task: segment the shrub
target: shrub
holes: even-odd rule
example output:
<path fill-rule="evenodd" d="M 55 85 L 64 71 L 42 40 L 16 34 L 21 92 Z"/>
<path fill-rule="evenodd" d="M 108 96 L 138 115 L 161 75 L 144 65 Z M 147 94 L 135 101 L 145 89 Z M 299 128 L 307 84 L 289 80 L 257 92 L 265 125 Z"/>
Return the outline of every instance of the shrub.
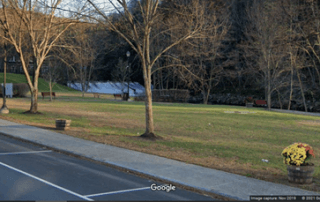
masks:
<path fill-rule="evenodd" d="M 248 97 L 243 101 L 246 103 L 254 103 L 254 99 L 252 97 Z"/>
<path fill-rule="evenodd" d="M 145 101 L 145 96 L 146 98 L 145 93 L 141 93 L 137 95 L 134 97 L 135 102 L 136 101 Z"/>
<path fill-rule="evenodd" d="M 26 97 L 27 93 L 30 91 L 29 86 L 25 83 L 16 83 L 18 84 L 13 84 L 13 96 L 16 97 Z"/>
<path fill-rule="evenodd" d="M 282 155 L 284 158 L 284 163 L 290 165 L 301 166 L 308 165 L 307 161 L 312 157 L 315 157 L 313 149 L 310 145 L 303 143 L 294 143 L 283 150 Z"/>
<path fill-rule="evenodd" d="M 166 90 L 162 90 L 156 89 L 152 91 L 152 97 L 153 101 L 157 101 L 174 102 L 187 102 L 189 98 L 190 92 L 189 94 L 189 90 L 172 89 Z"/>

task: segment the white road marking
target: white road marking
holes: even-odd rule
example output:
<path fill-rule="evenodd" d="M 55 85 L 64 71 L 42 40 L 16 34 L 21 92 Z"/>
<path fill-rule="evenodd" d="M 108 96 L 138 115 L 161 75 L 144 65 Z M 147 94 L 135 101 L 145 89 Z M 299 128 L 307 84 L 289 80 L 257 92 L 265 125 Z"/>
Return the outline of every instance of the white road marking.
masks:
<path fill-rule="evenodd" d="M 147 190 L 151 188 L 149 187 L 146 187 L 142 188 L 130 189 L 117 191 L 109 192 L 101 193 L 89 195 L 84 196 L 86 197 L 92 197 L 106 195 L 114 194 L 123 193 L 134 191 Z"/>
<path fill-rule="evenodd" d="M 22 154 L 26 154 L 39 153 L 52 152 L 51 150 L 45 150 L 43 151 L 37 151 L 23 152 L 19 152 L 5 153 L 0 153 L 0 155 L 9 155 Z"/>
<path fill-rule="evenodd" d="M 6 164 L 5 164 L 1 162 L 0 161 L 0 165 L 1 165 L 8 168 L 20 173 L 21 173 L 30 177 L 37 180 L 42 182 L 46 184 L 61 190 L 65 192 L 69 193 L 80 198 L 84 199 L 88 201 L 93 201 L 95 200 L 91 199 L 69 190 L 54 184 L 42 179 L 30 174 L 23 171 L 15 168 Z"/>

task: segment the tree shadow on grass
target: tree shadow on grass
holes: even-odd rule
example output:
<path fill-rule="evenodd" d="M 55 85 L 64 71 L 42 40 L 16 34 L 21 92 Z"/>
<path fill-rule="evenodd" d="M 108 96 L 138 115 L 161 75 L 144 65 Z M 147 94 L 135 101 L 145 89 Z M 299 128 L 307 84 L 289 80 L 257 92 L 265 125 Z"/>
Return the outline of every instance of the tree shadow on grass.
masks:
<path fill-rule="evenodd" d="M 145 137 L 141 135 L 139 136 L 127 136 L 125 137 L 130 138 L 141 141 L 151 141 L 164 140 L 164 138 L 160 136 L 157 135 L 156 137 L 150 137 L 152 138 L 148 137 Z"/>
<path fill-rule="evenodd" d="M 57 127 L 52 127 L 40 126 L 33 126 L 36 127 L 46 130 L 51 130 L 60 131 L 64 131 L 56 128 Z"/>
<path fill-rule="evenodd" d="M 43 113 L 36 111 L 38 112 L 31 112 L 29 109 L 28 111 L 22 112 L 22 114 L 26 114 L 37 115 L 45 115 Z"/>

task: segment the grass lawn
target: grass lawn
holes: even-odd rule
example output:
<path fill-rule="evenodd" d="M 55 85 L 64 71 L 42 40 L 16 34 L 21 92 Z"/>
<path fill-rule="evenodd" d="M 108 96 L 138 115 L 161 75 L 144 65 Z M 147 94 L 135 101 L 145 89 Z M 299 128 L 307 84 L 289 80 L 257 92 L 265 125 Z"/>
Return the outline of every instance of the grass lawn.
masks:
<path fill-rule="evenodd" d="M 153 104 L 155 129 L 156 134 L 162 136 L 163 140 L 151 141 L 137 137 L 144 132 L 145 124 L 145 107 L 143 102 L 124 102 L 111 99 L 93 98 L 92 94 L 88 94 L 85 98 L 81 98 L 81 93 L 66 94 L 58 96 L 53 102 L 49 102 L 47 98 L 43 100 L 39 98 L 39 110 L 43 115 L 31 115 L 21 113 L 30 109 L 30 99 L 26 98 L 7 99 L 7 104 L 10 110 L 10 114 L 0 116 L 4 119 L 45 128 L 51 130 L 55 130 L 55 119 L 62 118 L 72 119 L 71 129 L 67 131 L 55 131 L 81 138 L 166 157 L 207 167 L 283 184 L 320 192 L 320 142 L 319 138 L 320 130 L 320 117 L 309 116 L 272 112 L 259 108 L 250 108 L 216 105 L 204 105 L 157 103 Z M 287 171 L 281 155 L 282 149 L 295 142 L 302 142 L 309 143 L 315 150 L 316 158 L 312 162 L 316 165 L 313 184 L 307 186 L 295 185 L 287 183 Z M 247 114 L 231 113 L 225 113 L 225 111 L 243 111 L 256 112 Z M 269 159 L 268 163 L 262 162 L 262 159 Z"/>

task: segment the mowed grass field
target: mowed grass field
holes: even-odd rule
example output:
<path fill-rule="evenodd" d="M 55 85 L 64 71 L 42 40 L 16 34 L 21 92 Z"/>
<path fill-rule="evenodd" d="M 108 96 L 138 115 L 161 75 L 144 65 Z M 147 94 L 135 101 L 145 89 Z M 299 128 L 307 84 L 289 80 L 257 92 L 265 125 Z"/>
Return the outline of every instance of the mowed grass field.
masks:
<path fill-rule="evenodd" d="M 63 93 L 57 93 L 57 99 L 51 102 L 46 97 L 43 101 L 39 96 L 39 110 L 43 115 L 30 115 L 21 113 L 30 109 L 30 98 L 17 98 L 7 99 L 7 105 L 10 110 L 10 114 L 0 116 L 0 118 L 44 128 L 69 135 L 89 140 L 148 153 L 216 169 L 287 185 L 320 192 L 320 138 L 320 117 L 290 114 L 267 111 L 261 108 L 249 108 L 234 106 L 181 104 L 165 103 L 154 103 L 153 107 L 154 113 L 155 132 L 164 139 L 154 141 L 146 140 L 138 137 L 145 131 L 145 106 L 143 102 L 125 102 L 108 97 L 102 98 L 93 98 L 92 94 L 86 94 L 85 98 L 81 98 L 81 93 Z M 311 161 L 316 165 L 313 185 L 304 186 L 287 183 L 287 172 L 281 153 L 283 149 L 294 142 L 302 142 L 310 144 L 315 150 L 316 158 Z M 72 119 L 70 131 L 55 131 L 55 119 L 61 118 Z M 226 111 L 237 112 L 256 112 L 247 114 L 233 113 L 226 113 Z M 268 163 L 261 161 L 268 158 Z"/>

